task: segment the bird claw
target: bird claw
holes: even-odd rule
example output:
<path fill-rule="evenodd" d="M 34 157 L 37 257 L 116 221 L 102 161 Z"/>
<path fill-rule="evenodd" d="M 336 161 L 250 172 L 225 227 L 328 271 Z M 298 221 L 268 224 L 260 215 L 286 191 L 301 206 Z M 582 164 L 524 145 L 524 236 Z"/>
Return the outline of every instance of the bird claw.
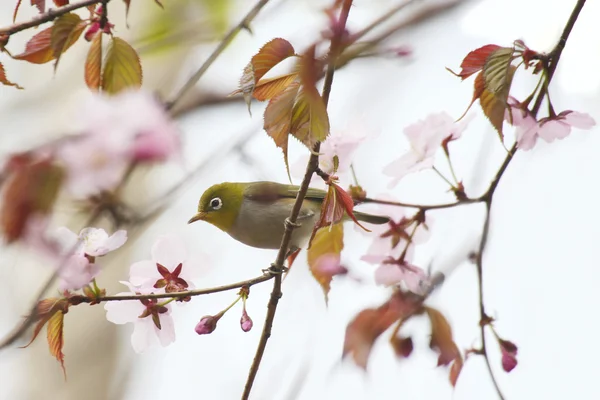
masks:
<path fill-rule="evenodd" d="M 284 266 L 279 267 L 273 263 L 274 264 L 271 264 L 269 268 L 261 270 L 264 274 L 273 275 L 279 275 L 284 273 L 288 271 L 288 268 Z"/>
<path fill-rule="evenodd" d="M 302 226 L 302 224 L 296 222 L 292 222 L 289 217 L 287 219 L 286 217 L 284 224 L 287 229 L 291 229 L 298 228 Z"/>

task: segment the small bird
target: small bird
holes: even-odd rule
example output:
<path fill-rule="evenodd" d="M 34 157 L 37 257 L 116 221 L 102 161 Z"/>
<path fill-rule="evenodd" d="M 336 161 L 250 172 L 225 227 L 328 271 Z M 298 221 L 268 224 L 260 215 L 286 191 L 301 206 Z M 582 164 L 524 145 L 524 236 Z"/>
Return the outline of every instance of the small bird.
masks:
<path fill-rule="evenodd" d="M 201 220 L 210 223 L 225 232 L 238 241 L 253 247 L 265 249 L 279 249 L 284 231 L 284 221 L 289 217 L 295 201 L 299 186 L 260 181 L 261 182 L 227 182 L 214 185 L 209 188 L 202 194 L 198 206 L 198 212 L 189 220 L 188 224 Z M 293 231 L 289 249 L 300 249 L 309 241 L 314 225 L 319 218 L 322 204 L 327 192 L 320 189 L 309 188 L 297 219 L 299 226 Z M 374 224 L 384 224 L 389 222 L 389 218 L 367 214 L 355 211 L 354 215 L 358 220 Z"/>

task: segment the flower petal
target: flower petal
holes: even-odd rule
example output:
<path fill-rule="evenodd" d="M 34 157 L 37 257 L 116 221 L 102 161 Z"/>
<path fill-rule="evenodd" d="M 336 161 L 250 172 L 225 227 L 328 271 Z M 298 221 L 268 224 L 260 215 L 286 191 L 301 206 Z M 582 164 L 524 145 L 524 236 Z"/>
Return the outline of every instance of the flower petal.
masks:
<path fill-rule="evenodd" d="M 174 342 L 176 338 L 174 326 L 174 322 L 172 316 L 168 313 L 160 314 L 161 329 L 160 330 L 154 325 L 154 332 L 157 336 L 160 343 L 163 347 L 165 347 Z"/>
<path fill-rule="evenodd" d="M 149 260 L 144 260 L 135 263 L 131 265 L 130 269 L 129 278 L 131 284 L 138 287 L 150 285 L 151 287 L 159 279 L 161 279 L 161 277 L 157 270 L 156 262 Z"/>
<path fill-rule="evenodd" d="M 137 318 L 134 324 L 134 330 L 131 337 L 131 343 L 134 350 L 137 354 L 144 352 L 152 343 L 156 342 L 156 336 L 154 332 L 155 326 L 153 322 L 151 317 L 147 317 L 143 318 Z"/>
<path fill-rule="evenodd" d="M 104 306 L 107 320 L 116 324 L 123 324 L 131 322 L 136 322 L 138 318 L 143 312 L 145 310 L 145 306 L 138 300 L 126 300 L 122 301 L 113 301 L 107 302 Z M 124 295 L 131 295 L 134 293 L 128 292 L 122 292 L 117 294 L 117 296 Z"/>
<path fill-rule="evenodd" d="M 179 263 L 184 262 L 187 258 L 187 251 L 181 239 L 174 235 L 165 235 L 158 238 L 154 244 L 151 251 L 152 259 L 166 267 L 169 271 L 173 271 Z"/>
<path fill-rule="evenodd" d="M 124 245 L 128 238 L 127 235 L 127 231 L 123 230 L 119 230 L 111 235 L 105 242 L 105 247 L 109 250 L 107 251 L 112 251 L 119 248 Z"/>
<path fill-rule="evenodd" d="M 589 114 L 585 113 L 581 113 L 576 111 L 572 111 L 568 112 L 563 111 L 558 115 L 564 115 L 564 119 L 567 123 L 573 127 L 581 129 L 589 129 L 596 125 L 595 121 Z"/>

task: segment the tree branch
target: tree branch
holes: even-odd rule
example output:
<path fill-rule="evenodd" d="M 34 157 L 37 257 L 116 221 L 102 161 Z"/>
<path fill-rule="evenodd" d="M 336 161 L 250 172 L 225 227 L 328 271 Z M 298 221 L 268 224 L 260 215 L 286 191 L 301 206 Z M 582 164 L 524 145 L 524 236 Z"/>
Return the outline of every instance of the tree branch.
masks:
<path fill-rule="evenodd" d="M 241 30 L 244 29 L 249 29 L 250 22 L 256 17 L 259 12 L 270 0 L 259 0 L 256 4 L 236 26 L 232 28 L 222 40 L 213 52 L 196 72 L 184 85 L 177 93 L 171 101 L 167 102 L 166 109 L 170 110 L 175 107 L 178 103 L 190 89 L 194 87 L 199 80 L 212 64 Z"/>
<path fill-rule="evenodd" d="M 480 316 L 481 352 L 486 360 L 486 364 L 497 393 L 501 399 L 504 399 L 498 383 L 494 375 L 488 355 L 485 339 L 485 327 L 490 320 L 485 311 L 483 289 L 483 255 L 487 242 L 489 234 L 492 202 L 494 194 L 503 175 L 507 169 L 517 150 L 516 142 L 511 148 L 491 183 L 488 189 L 482 198 L 486 206 L 486 211 L 481 239 L 477 256 L 476 264 L 478 276 Z M 584 0 L 578 0 L 566 24 L 558 43 L 555 47 L 549 54 L 546 72 L 547 75 L 545 88 L 547 88 L 552 78 L 561 55 L 570 34 L 586 1 Z M 541 90 L 537 97 L 531 112 L 534 118 L 535 118 L 547 93 L 547 90 Z"/>
<path fill-rule="evenodd" d="M 279 251 L 275 262 L 272 266 L 278 273 L 275 278 L 273 288 L 268 305 L 266 318 L 255 356 L 253 360 L 242 396 L 242 400 L 248 399 L 270 336 L 278 302 L 282 295 L 281 289 L 283 265 L 285 257 L 288 251 L 293 231 L 311 180 L 312 176 L 317 169 L 320 149 L 320 142 L 316 142 L 307 165 L 306 171 L 289 218 L 286 220 L 284 233 Z M 328 64 L 324 82 L 322 97 L 326 108 L 330 95 L 337 58 L 342 49 L 342 35 L 344 31 L 353 0 L 345 0 L 342 6 L 339 23 L 340 33 L 333 36 L 331 41 Z"/>
<path fill-rule="evenodd" d="M 38 26 L 44 23 L 52 21 L 57 18 L 72 11 L 96 4 L 101 3 L 107 3 L 111 0 L 82 0 L 84 1 L 77 2 L 53 9 L 50 9 L 26 22 L 16 23 L 10 26 L 4 28 L 0 28 L 0 35 L 5 35 L 9 36 L 15 33 L 34 27 Z"/>

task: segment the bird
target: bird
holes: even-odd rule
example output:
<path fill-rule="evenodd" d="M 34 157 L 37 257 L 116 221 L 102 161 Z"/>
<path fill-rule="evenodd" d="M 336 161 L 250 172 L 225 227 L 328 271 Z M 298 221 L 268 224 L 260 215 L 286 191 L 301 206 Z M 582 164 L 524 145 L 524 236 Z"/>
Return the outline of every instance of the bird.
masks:
<path fill-rule="evenodd" d="M 280 249 L 285 228 L 284 223 L 290 215 L 299 190 L 298 186 L 266 181 L 257 182 L 223 182 L 209 187 L 202 195 L 198 204 L 197 213 L 189 220 L 188 224 L 198 221 L 205 221 L 224 231 L 234 239 L 248 246 L 263 249 Z M 297 219 L 298 226 L 294 229 L 288 249 L 301 249 L 306 245 L 319 218 L 322 204 L 327 192 L 321 189 L 309 188 Z M 389 217 L 380 216 L 354 211 L 355 217 L 360 221 L 375 224 L 384 224 L 389 222 Z"/>

